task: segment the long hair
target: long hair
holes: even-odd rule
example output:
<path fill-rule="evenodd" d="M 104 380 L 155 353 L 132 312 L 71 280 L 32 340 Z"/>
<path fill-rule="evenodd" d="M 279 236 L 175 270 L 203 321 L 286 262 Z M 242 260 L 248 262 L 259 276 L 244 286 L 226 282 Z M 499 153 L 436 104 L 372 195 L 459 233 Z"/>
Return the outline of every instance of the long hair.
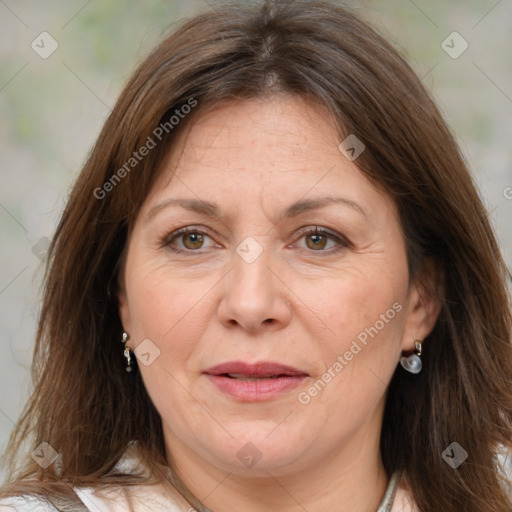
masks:
<path fill-rule="evenodd" d="M 75 183 L 49 250 L 43 301 L 34 353 L 33 374 L 34 390 L 11 437 L 6 455 L 11 474 L 2 495 L 38 494 L 74 510 L 82 510 L 70 486 L 100 487 L 115 484 L 129 485 L 165 479 L 177 487 L 198 510 L 207 510 L 186 488 L 166 465 L 161 420 L 145 389 L 139 373 L 127 376 L 122 363 L 121 325 L 115 295 L 119 262 L 136 216 L 177 136 L 201 114 L 221 102 L 269 96 L 281 92 L 302 96 L 327 108 L 339 128 L 340 142 L 353 133 L 367 146 L 356 162 L 361 172 L 396 203 L 407 249 L 410 277 L 429 279 L 442 304 L 437 325 L 425 341 L 424 370 L 414 377 L 397 368 L 388 390 L 380 447 L 386 472 L 404 471 L 421 512 L 510 512 L 511 504 L 495 453 L 502 447 L 512 447 L 512 360 L 510 299 L 506 287 L 507 272 L 487 215 L 456 142 L 426 90 L 403 58 L 370 26 L 344 7 L 321 1 L 267 2 L 260 6 L 236 5 L 220 7 L 188 20 L 149 55 L 127 83 Z M 151 473 L 123 475 L 113 468 L 132 441 L 136 443 Z M 43 470 L 28 453 L 45 441 L 59 453 L 58 461 Z M 468 452 L 468 459 L 456 470 L 441 455 L 455 441 Z M 133 156 L 152 139 L 155 144 L 143 159 Z M 191 111 L 176 123 L 171 116 Z"/>

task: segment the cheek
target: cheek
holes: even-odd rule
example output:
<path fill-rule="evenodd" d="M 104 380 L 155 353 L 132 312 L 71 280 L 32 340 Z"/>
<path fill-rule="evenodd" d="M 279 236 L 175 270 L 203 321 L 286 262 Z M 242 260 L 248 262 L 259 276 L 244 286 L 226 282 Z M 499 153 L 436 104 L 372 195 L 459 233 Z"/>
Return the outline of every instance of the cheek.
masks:
<path fill-rule="evenodd" d="M 339 340 L 346 340 L 378 322 L 381 328 L 381 315 L 384 315 L 384 321 L 389 320 L 386 324 L 385 331 L 398 328 L 401 323 L 394 321 L 398 309 L 403 309 L 403 305 L 407 292 L 406 274 L 391 274 L 388 269 L 381 268 L 379 272 L 367 267 L 348 272 L 343 272 L 339 278 L 319 280 L 315 283 L 306 282 L 302 288 L 296 287 L 297 295 L 305 298 L 303 302 L 311 307 L 316 314 L 317 324 L 321 330 Z M 393 309 L 395 303 L 399 304 Z"/>
<path fill-rule="evenodd" d="M 319 364 L 316 379 L 329 380 L 327 392 L 322 391 L 318 396 L 320 402 L 327 404 L 342 401 L 349 408 L 366 400 L 371 404 L 380 398 L 395 369 L 400 350 L 400 343 L 404 322 L 404 307 L 407 290 L 407 271 L 400 267 L 401 259 L 397 256 L 396 262 L 371 260 L 371 264 L 354 268 L 349 272 L 344 272 L 339 278 L 326 280 L 308 287 L 308 303 L 312 304 L 316 313 L 315 325 L 320 329 L 315 337 L 318 341 L 315 348 Z"/>
<path fill-rule="evenodd" d="M 204 286 L 196 286 L 190 277 L 173 277 L 165 267 L 154 268 L 146 264 L 132 267 L 130 275 L 127 279 L 127 292 L 129 300 L 130 317 L 135 336 L 140 339 L 148 338 L 153 341 L 163 350 L 172 342 L 173 352 L 183 350 L 187 344 L 187 340 L 193 340 L 196 333 L 200 331 L 203 324 L 201 320 L 204 315 L 204 300 L 205 290 Z"/>

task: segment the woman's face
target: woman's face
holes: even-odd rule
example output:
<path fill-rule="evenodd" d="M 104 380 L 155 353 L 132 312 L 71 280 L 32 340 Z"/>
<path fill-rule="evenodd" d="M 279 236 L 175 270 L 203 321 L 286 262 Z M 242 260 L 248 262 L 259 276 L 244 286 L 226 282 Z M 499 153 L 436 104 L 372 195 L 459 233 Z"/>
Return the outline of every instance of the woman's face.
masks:
<path fill-rule="evenodd" d="M 412 351 L 414 339 L 426 337 L 434 322 L 415 286 L 409 283 L 405 246 L 393 201 L 374 187 L 337 147 L 342 142 L 324 110 L 297 97 L 276 96 L 272 99 L 229 102 L 198 118 L 186 139 L 182 137 L 143 205 L 130 236 L 120 297 L 120 313 L 149 395 L 162 418 L 168 458 L 178 465 L 194 464 L 245 475 L 277 475 L 303 470 L 328 460 L 377 456 L 385 393 L 402 351 Z"/>

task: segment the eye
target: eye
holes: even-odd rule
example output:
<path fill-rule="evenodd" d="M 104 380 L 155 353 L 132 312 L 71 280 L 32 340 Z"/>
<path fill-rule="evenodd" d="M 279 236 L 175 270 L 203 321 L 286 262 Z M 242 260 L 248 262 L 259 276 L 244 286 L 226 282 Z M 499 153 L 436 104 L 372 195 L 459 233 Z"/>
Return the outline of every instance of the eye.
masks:
<path fill-rule="evenodd" d="M 191 227 L 186 227 L 173 232 L 163 240 L 161 245 L 164 247 L 168 247 L 175 252 L 197 252 L 197 250 L 205 248 L 205 241 L 208 239 L 212 240 L 210 236 L 204 231 Z"/>
<path fill-rule="evenodd" d="M 208 248 L 205 245 L 206 240 L 213 240 L 206 231 L 192 227 L 184 227 L 172 233 L 161 241 L 161 247 L 167 247 L 177 253 L 183 253 L 200 252 L 198 250 Z M 326 252 L 331 253 L 349 247 L 350 243 L 343 237 L 319 227 L 312 227 L 302 232 L 300 239 L 305 239 L 305 248 L 317 252 Z M 217 244 L 213 243 L 209 247 L 221 247 Z"/>
<path fill-rule="evenodd" d="M 333 252 L 340 250 L 349 246 L 349 243 L 341 236 L 333 233 L 322 228 L 314 227 L 302 232 L 301 238 L 305 239 L 307 248 L 317 252 Z M 331 247 L 327 247 L 330 241 Z M 334 249 L 334 251 L 330 251 L 329 249 Z"/>

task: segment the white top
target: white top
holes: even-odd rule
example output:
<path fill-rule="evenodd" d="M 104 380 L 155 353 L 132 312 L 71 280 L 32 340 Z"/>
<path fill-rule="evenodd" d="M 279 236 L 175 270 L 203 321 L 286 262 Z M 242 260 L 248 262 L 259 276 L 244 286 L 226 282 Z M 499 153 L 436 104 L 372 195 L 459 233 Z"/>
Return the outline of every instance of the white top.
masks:
<path fill-rule="evenodd" d="M 128 487 L 134 512 L 196 512 L 189 503 L 175 490 L 156 484 L 133 486 Z M 126 512 L 131 510 L 125 489 L 121 485 L 107 490 L 94 490 L 93 488 L 75 487 L 74 490 L 89 512 Z M 0 500 L 0 512 L 58 512 L 58 509 L 39 498 L 31 496 L 20 496 Z M 391 510 L 385 503 L 393 496 L 395 479 L 392 478 L 377 512 L 418 512 L 417 508 L 413 503 L 412 498 L 403 486 L 403 481 L 399 481 Z M 129 473 L 130 468 L 140 467 L 141 460 L 134 454 L 127 452 L 115 467 Z"/>

